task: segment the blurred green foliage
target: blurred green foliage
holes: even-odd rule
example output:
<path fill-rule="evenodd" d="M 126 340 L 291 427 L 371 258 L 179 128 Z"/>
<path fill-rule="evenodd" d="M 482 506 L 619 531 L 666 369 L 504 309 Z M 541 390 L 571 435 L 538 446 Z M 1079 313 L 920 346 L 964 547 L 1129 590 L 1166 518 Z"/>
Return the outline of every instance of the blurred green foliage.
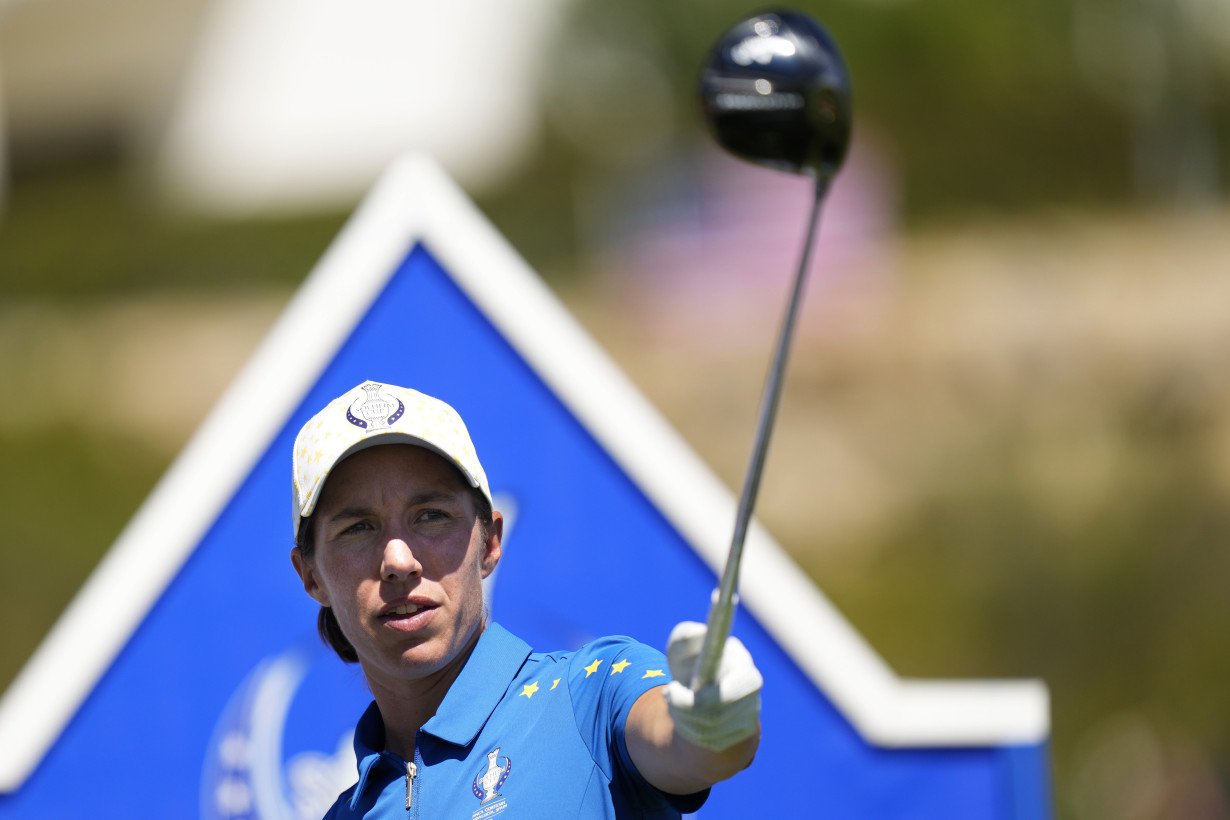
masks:
<path fill-rule="evenodd" d="M 64 427 L 38 431 L 0 429 L 0 458 L 3 462 L 3 489 L 0 493 L 0 521 L 5 522 L 0 544 L 0 621 L 7 627 L 0 631 L 0 691 L 9 683 L 93 569 L 105 548 L 119 533 L 167 465 L 167 454 L 149 451 L 140 441 Z"/>
<path fill-rule="evenodd" d="M 927 2 L 809 2 L 790 4 L 822 20 L 840 43 L 853 80 L 857 138 L 864 131 L 890 150 L 904 194 L 904 216 L 911 221 L 979 211 L 1009 212 L 1023 208 L 1102 204 L 1136 196 L 1133 159 L 1135 112 L 1130 88 L 1124 100 L 1094 86 L 1078 56 L 1073 24 L 1077 5 L 1069 0 L 1031 0 L 1014 4 L 931 0 Z M 602 44 L 660 64 L 679 113 L 674 123 L 677 140 L 702 139 L 696 92 L 698 70 L 719 33 L 757 6 L 723 0 L 702 5 L 634 0 L 620 4 L 618 14 L 599 0 L 585 0 L 575 6 L 564 36 L 595 39 L 593 31 L 602 31 Z M 1223 149 L 1217 161 L 1223 180 L 1230 172 L 1230 65 L 1213 61 L 1201 100 L 1215 141 Z M 623 132 L 608 141 L 635 140 L 645 123 L 633 115 L 608 119 L 609 126 Z M 1152 79 L 1173 89 L 1185 79 L 1172 71 Z M 550 162 L 565 166 L 585 160 L 552 154 Z M 1128 64 L 1140 59 L 1125 47 L 1117 57 Z M 1130 3 L 1109 4 L 1110 12 L 1128 14 Z M 1188 47 L 1183 42 L 1170 42 L 1171 52 Z"/>
<path fill-rule="evenodd" d="M 153 290 L 226 290 L 266 283 L 299 284 L 344 222 L 346 214 L 240 221 L 193 218 L 162 208 L 136 177 L 113 156 L 91 156 L 83 160 L 15 169 L 6 212 L 0 215 L 0 299 L 26 298 L 85 301 Z"/>
<path fill-rule="evenodd" d="M 1078 4 L 1123 8 L 1112 0 L 1034 0 L 1013 4 L 972 4 L 958 0 L 879 3 L 811 0 L 793 5 L 825 22 L 841 45 L 855 85 L 855 140 L 870 139 L 887 154 L 900 190 L 901 217 L 907 225 L 980 213 L 1009 214 L 1037 208 L 1090 207 L 1179 194 L 1142 187 L 1133 153 L 1145 125 L 1181 138 L 1188 122 L 1169 123 L 1164 106 L 1146 116 L 1126 97 L 1095 88 L 1078 58 L 1073 18 Z M 586 245 L 576 211 L 579 191 L 607 193 L 641 176 L 647 179 L 707 144 L 696 95 L 698 71 L 719 32 L 757 6 L 731 0 L 699 4 L 634 0 L 619 4 L 580 0 L 567 10 L 556 45 L 543 68 L 548 101 L 542 142 L 536 152 L 504 186 L 481 197 L 479 204 L 520 251 L 552 281 L 584 274 Z M 0 294 L 39 294 L 78 299 L 148 287 L 197 288 L 266 281 L 294 283 L 301 278 L 345 217 L 344 213 L 235 222 L 196 218 L 170 211 L 151 192 L 141 168 L 120 150 L 74 163 L 23 163 L 23 145 L 15 144 L 12 197 L 0 226 Z M 1208 186 L 1230 177 L 1230 61 L 1209 59 L 1197 110 L 1217 151 Z M 1176 99 L 1182 77 L 1172 69 L 1157 80 Z M 600 73 L 581 70 L 601 52 L 609 57 Z M 653 113 L 645 104 L 663 94 L 670 111 Z M 1163 172 L 1181 158 L 1159 158 Z M 570 81 L 598 85 L 568 90 Z M 641 143 L 641 152 L 616 149 Z M 573 127 L 589 118 L 589 132 Z"/>
<path fill-rule="evenodd" d="M 1220 682 L 1230 679 L 1230 656 L 1222 647 L 1227 619 L 1224 592 L 1230 569 L 1224 534 L 1230 530 L 1230 511 L 1205 474 L 1202 424 L 1190 418 L 1165 431 L 1132 429 L 1133 420 L 1125 418 L 1119 444 L 1130 457 L 1115 481 L 1115 497 L 1094 515 L 1073 524 L 1056 521 L 1053 512 L 1031 499 L 1026 452 L 1030 443 L 1016 426 L 1003 426 L 997 444 L 975 463 L 961 465 L 962 479 L 948 492 L 924 500 L 897 522 L 881 543 L 867 547 L 877 558 L 854 572 L 820 552 L 799 555 L 802 565 L 901 675 L 920 677 L 1039 677 L 1051 690 L 1055 762 L 1061 803 L 1071 788 L 1078 746 L 1094 728 L 1123 714 L 1134 714 L 1212 753 L 1226 778 L 1230 720 Z"/>

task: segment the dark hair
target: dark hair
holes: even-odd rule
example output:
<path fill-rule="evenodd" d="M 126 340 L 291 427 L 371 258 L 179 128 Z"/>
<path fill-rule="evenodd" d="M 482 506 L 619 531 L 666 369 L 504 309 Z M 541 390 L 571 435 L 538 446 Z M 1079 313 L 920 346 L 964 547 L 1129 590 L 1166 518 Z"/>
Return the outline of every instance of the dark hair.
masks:
<path fill-rule="evenodd" d="M 317 631 L 322 641 L 333 649 L 345 663 L 358 663 L 357 652 L 344 634 L 331 607 L 322 605 L 317 615 Z M 486 542 L 493 524 L 493 512 L 491 504 L 482 492 L 466 483 L 465 485 L 470 492 L 476 511 L 476 516 L 481 526 L 481 541 Z M 305 560 L 311 560 L 314 554 L 315 546 L 313 535 L 314 514 L 301 520 L 295 539 L 295 544 Z"/>

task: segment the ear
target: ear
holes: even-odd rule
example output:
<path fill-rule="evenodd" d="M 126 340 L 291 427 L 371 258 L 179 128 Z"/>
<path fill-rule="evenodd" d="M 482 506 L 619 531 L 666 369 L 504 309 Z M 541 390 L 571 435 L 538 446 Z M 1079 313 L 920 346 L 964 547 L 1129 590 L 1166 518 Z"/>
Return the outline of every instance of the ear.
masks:
<path fill-rule="evenodd" d="M 327 594 L 322 585 L 312 562 L 305 558 L 300 548 L 296 547 L 291 550 L 290 556 L 292 564 L 299 576 L 307 594 L 323 606 L 331 606 Z"/>
<path fill-rule="evenodd" d="M 482 554 L 479 559 L 483 578 L 487 578 L 495 569 L 502 555 L 502 536 L 504 519 L 500 511 L 492 511 L 492 523 L 488 529 L 488 536 L 484 545 Z"/>

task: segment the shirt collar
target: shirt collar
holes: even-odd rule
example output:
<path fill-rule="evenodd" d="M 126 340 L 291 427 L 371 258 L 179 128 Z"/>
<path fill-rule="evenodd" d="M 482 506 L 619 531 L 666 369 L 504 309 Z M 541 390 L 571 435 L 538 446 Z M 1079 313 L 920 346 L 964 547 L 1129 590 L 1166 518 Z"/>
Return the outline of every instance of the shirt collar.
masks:
<path fill-rule="evenodd" d="M 385 742 L 385 731 L 383 721 L 376 702 L 372 701 L 356 725 L 353 744 L 357 762 L 358 779 L 350 801 L 350 809 L 356 809 L 370 772 L 379 761 Z"/>
<path fill-rule="evenodd" d="M 464 746 L 470 744 L 477 736 L 531 652 L 530 645 L 493 622 L 484 630 L 467 662 L 451 686 L 435 715 L 421 729 L 448 743 Z"/>
<path fill-rule="evenodd" d="M 482 633 L 465 665 L 451 686 L 435 715 L 421 729 L 448 743 L 462 746 L 469 745 L 477 736 L 531 651 L 529 645 L 496 623 L 492 623 Z M 354 736 L 354 746 L 359 776 L 350 803 L 351 810 L 356 808 L 371 771 L 381 758 L 385 743 L 385 728 L 377 704 L 373 701 L 358 721 Z"/>

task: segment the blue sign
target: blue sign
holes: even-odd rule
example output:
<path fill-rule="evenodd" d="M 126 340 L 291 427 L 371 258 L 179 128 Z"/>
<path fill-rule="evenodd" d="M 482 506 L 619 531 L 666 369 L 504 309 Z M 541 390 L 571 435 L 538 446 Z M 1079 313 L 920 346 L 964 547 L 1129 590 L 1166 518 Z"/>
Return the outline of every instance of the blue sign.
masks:
<path fill-rule="evenodd" d="M 295 432 L 315 410 L 364 379 L 412 386 L 451 402 L 465 418 L 509 524 L 502 561 L 489 589 L 494 618 L 541 650 L 569 648 L 598 635 L 624 633 L 661 647 L 676 621 L 704 619 L 733 518 L 733 500 L 570 319 L 527 268 L 433 164 L 407 159 L 389 173 L 350 223 L 252 360 L 0 704 L 0 817 L 73 817 L 316 818 L 354 778 L 350 730 L 369 699 L 360 671 L 333 656 L 314 635 L 316 609 L 291 568 L 290 451 Z M 748 541 L 741 609 L 734 628 L 764 672 L 763 742 L 752 768 L 712 792 L 704 817 L 770 816 L 1043 818 L 1049 816 L 1046 690 L 1035 682 L 927 683 L 897 679 L 761 529 L 755 527 Z"/>

